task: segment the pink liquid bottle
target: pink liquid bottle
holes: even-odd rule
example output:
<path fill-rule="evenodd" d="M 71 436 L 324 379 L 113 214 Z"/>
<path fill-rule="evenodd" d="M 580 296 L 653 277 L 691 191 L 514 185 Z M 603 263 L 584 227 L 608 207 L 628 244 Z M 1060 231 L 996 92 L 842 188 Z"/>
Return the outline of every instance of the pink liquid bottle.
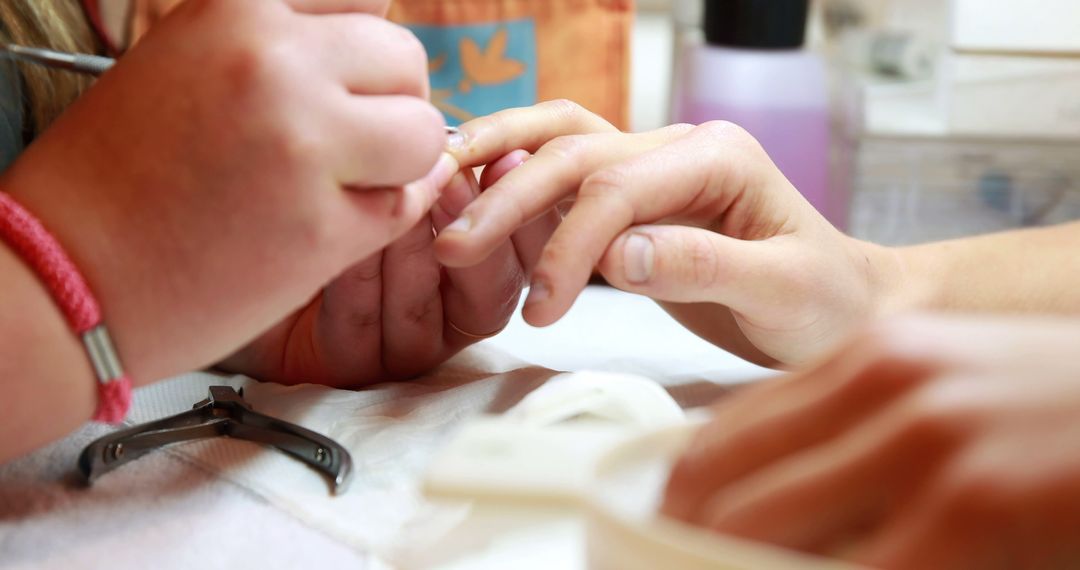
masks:
<path fill-rule="evenodd" d="M 697 124 L 713 120 L 727 120 L 742 126 L 758 139 L 780 169 L 806 199 L 838 227 L 845 228 L 847 220 L 847 199 L 838 192 L 830 192 L 829 168 L 830 140 L 828 88 L 824 63 L 817 55 L 803 49 L 810 0 L 704 0 L 705 44 L 685 46 L 680 60 L 674 95 L 673 117 L 675 121 Z"/>

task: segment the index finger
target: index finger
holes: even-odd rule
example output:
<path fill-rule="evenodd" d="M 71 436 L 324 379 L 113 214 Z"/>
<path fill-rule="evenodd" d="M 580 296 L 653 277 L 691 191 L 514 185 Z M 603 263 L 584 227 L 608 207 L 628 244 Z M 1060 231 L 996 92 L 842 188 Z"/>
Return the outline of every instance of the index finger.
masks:
<path fill-rule="evenodd" d="M 485 165 L 516 150 L 523 149 L 533 154 L 541 147 L 555 138 L 572 135 L 619 132 L 614 126 L 599 116 L 568 100 L 553 100 L 530 107 L 509 109 L 470 121 L 460 126 L 457 133 L 451 136 L 448 142 L 448 150 L 459 162 L 463 168 Z"/>

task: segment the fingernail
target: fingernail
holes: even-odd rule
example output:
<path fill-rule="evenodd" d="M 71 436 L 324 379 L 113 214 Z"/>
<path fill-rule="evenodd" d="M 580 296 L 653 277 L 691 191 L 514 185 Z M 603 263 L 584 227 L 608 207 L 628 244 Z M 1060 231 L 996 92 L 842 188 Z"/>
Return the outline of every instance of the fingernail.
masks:
<path fill-rule="evenodd" d="M 447 139 L 447 150 L 454 152 L 464 151 L 467 143 L 464 133 L 458 131 L 449 135 Z"/>
<path fill-rule="evenodd" d="M 447 226 L 444 230 L 444 232 L 460 232 L 464 233 L 470 231 L 472 227 L 472 222 L 470 217 L 465 214 Z"/>
<path fill-rule="evenodd" d="M 550 298 L 550 289 L 544 281 L 537 280 L 532 282 L 528 296 L 525 304 L 529 305 L 543 302 Z"/>
<path fill-rule="evenodd" d="M 517 150 L 511 153 L 510 157 L 512 158 L 508 159 L 513 161 L 514 168 L 524 165 L 527 160 L 532 156 L 528 151 L 522 150 Z"/>
<path fill-rule="evenodd" d="M 650 280 L 653 270 L 655 249 L 651 238 L 643 234 L 633 233 L 627 239 L 624 248 L 624 275 L 628 282 L 635 284 L 643 284 Z"/>

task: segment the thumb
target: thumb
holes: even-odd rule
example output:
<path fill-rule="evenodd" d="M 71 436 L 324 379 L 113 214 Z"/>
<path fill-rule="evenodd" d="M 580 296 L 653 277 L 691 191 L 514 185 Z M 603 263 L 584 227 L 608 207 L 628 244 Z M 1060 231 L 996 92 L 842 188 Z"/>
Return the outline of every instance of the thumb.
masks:
<path fill-rule="evenodd" d="M 608 282 L 617 288 L 651 297 L 657 300 L 679 303 L 711 302 L 721 304 L 740 311 L 752 310 L 764 303 L 776 303 L 789 291 L 781 251 L 768 241 L 743 241 L 704 229 L 681 226 L 646 226 L 632 227 L 620 234 L 607 250 L 599 264 L 599 269 Z"/>

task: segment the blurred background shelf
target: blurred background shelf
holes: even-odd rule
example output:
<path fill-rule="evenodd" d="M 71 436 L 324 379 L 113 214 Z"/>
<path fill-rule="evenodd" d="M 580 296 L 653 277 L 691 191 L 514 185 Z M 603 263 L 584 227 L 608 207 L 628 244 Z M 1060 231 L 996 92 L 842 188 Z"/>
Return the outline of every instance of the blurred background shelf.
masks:
<path fill-rule="evenodd" d="M 886 244 L 909 244 L 986 232 L 1080 220 L 1080 38 L 1075 32 L 1080 6 L 1075 0 L 1036 0 L 1028 4 L 1001 0 L 813 0 L 807 46 L 828 62 L 831 84 L 833 136 L 830 166 L 833 189 L 849 206 L 845 229 L 854 236 Z M 671 122 L 672 91 L 682 45 L 700 41 L 700 0 L 639 0 L 635 27 L 632 90 L 632 129 L 650 130 Z"/>

